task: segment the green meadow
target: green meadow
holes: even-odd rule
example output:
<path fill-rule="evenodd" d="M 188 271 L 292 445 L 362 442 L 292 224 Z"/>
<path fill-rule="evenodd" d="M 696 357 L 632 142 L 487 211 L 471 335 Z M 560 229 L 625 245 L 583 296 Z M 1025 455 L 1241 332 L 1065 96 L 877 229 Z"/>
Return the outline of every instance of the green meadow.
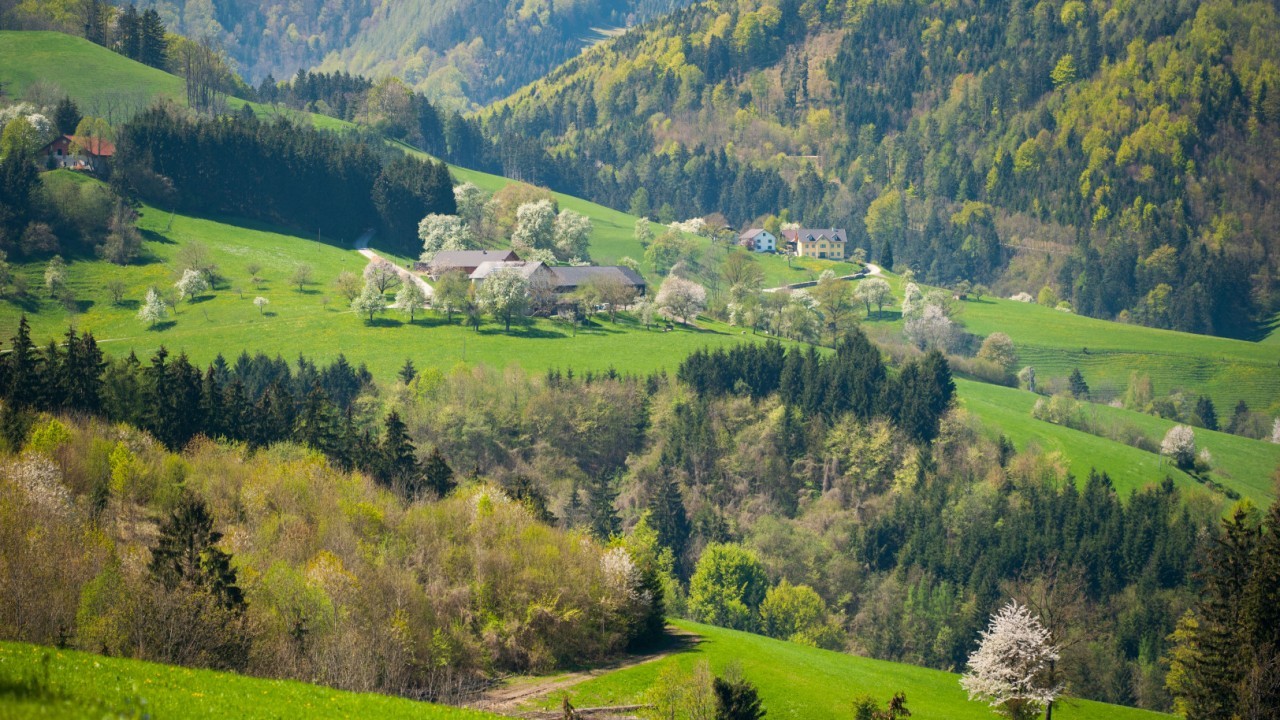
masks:
<path fill-rule="evenodd" d="M 1002 433 L 1021 451 L 1034 444 L 1043 451 L 1059 453 L 1070 471 L 1082 484 L 1094 468 L 1108 473 L 1118 491 L 1125 494 L 1170 477 L 1181 489 L 1204 488 L 1197 480 L 1159 455 L 1097 435 L 1035 419 L 1030 414 L 1038 396 L 1026 391 L 957 378 L 956 382 L 961 407 L 980 419 L 991 435 Z M 1197 447 L 1208 449 L 1214 458 L 1210 475 L 1213 480 L 1234 490 L 1260 507 L 1267 507 L 1277 498 L 1273 474 L 1280 463 L 1280 445 L 1238 436 L 1195 428 Z M 1137 429 L 1155 448 L 1174 423 L 1155 416 L 1093 403 L 1082 403 L 1082 412 L 1094 426 L 1117 428 L 1128 426 Z"/>
<path fill-rule="evenodd" d="M 500 325 L 488 319 L 477 332 L 433 313 L 419 314 L 413 323 L 399 311 L 389 310 L 370 323 L 354 314 L 332 284 L 341 271 L 361 272 L 367 261 L 354 250 L 241 219 L 236 224 L 172 214 L 144 206 L 138 226 L 145 234 L 145 261 L 124 268 L 94 259 L 76 259 L 69 263 L 68 283 L 79 303 L 74 314 L 42 295 L 44 263 L 21 266 L 35 297 L 0 302 L 0 339 L 8 340 L 25 313 L 39 343 L 61 336 L 69 325 L 94 333 L 106 351 L 117 356 L 135 352 L 142 358 L 163 345 L 173 352 L 185 351 L 195 362 L 206 363 L 219 353 L 232 357 L 244 350 L 295 359 L 300 353 L 318 361 L 329 361 L 341 353 L 354 363 L 367 363 L 377 378 L 388 379 L 410 357 L 418 368 L 434 367 L 446 371 L 458 364 L 516 365 L 533 372 L 553 367 L 642 373 L 671 369 L 692 350 L 753 339 L 737 329 L 703 320 L 698 328 L 646 329 L 633 318 L 622 314 L 616 324 L 601 317 L 590 327 L 577 329 L 540 319 L 506 333 Z M 205 244 L 226 280 L 217 290 L 177 305 L 177 311 L 153 328 L 136 319 L 137 306 L 149 287 L 171 288 L 180 269 L 172 262 L 180 246 L 194 242 Z M 304 263 L 312 267 L 315 280 L 301 290 L 287 281 L 297 265 Z M 116 306 L 105 285 L 109 279 L 123 280 L 127 287 L 123 302 Z M 254 285 L 246 266 L 260 264 L 260 284 Z M 269 300 L 262 313 L 252 303 L 259 295 Z M 54 182 L 67 172 L 52 173 Z"/>
<path fill-rule="evenodd" d="M 569 688 L 570 701 L 579 708 L 644 703 L 646 692 L 664 670 L 674 665 L 686 672 L 705 659 L 714 673 L 721 673 L 736 661 L 747 679 L 757 685 L 768 718 L 801 718 L 807 720 L 844 720 L 852 716 L 852 698 L 868 693 L 883 703 L 895 693 L 904 691 L 913 719 L 988 720 L 995 716 L 985 704 L 969 701 L 955 674 L 808 647 L 757 635 L 678 620 L 674 625 L 692 636 L 686 648 L 654 661 L 610 672 Z M 1054 707 L 1054 717 L 1069 720 L 1134 720 L 1173 717 L 1158 713 L 1093 702 L 1068 699 Z M 562 693 L 543 700 L 544 707 L 558 707 Z"/>
<path fill-rule="evenodd" d="M 1073 368 L 1079 368 L 1096 396 L 1108 398 L 1123 394 L 1132 371 L 1148 375 L 1158 396 L 1180 391 L 1194 395 L 1207 394 L 1214 400 L 1220 414 L 1228 414 L 1241 398 L 1253 409 L 1280 415 L 1280 333 L 1274 332 L 1259 342 L 1193 334 L 1103 320 L 1060 311 L 1035 304 L 985 296 L 981 299 L 954 303 L 955 317 L 966 331 L 984 337 L 995 332 L 1006 332 L 1015 343 L 1021 366 L 1033 365 L 1042 383 L 1052 379 L 1065 380 Z M 902 323 L 899 313 L 886 308 L 884 320 L 877 319 L 875 311 L 865 324 L 871 334 L 901 335 Z M 901 301 L 902 276 L 885 273 L 895 292 L 896 303 Z"/>
<path fill-rule="evenodd" d="M 480 720 L 498 716 L 371 693 L 353 693 L 298 682 L 261 679 L 207 670 L 198 670 L 17 643 L 0 643 L 0 719 L 26 720 L 137 717 L 164 718 L 168 720 L 222 718 L 257 720 L 297 717 L 321 719 L 400 718 L 407 720 Z"/>

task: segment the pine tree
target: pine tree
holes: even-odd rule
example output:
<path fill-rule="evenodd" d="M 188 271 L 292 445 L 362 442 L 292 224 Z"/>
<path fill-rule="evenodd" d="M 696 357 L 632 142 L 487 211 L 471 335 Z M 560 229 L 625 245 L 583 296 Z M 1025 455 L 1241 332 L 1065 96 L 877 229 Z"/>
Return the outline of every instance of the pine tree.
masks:
<path fill-rule="evenodd" d="M 406 359 L 406 362 L 397 375 L 403 383 L 407 385 L 416 377 L 417 373 L 416 369 L 411 359 Z"/>
<path fill-rule="evenodd" d="M 1215 405 L 1210 397 L 1202 395 L 1198 398 L 1195 411 L 1195 415 L 1199 420 L 1200 425 L 1208 430 L 1217 431 L 1219 426 Z"/>
<path fill-rule="evenodd" d="M 438 449 L 434 447 L 423 466 L 423 474 L 427 487 L 431 489 L 440 497 L 444 497 L 455 488 L 457 484 L 454 480 L 454 472 Z"/>
<path fill-rule="evenodd" d="M 887 237 L 880 248 L 879 257 L 879 263 L 884 270 L 892 271 L 894 264 L 893 247 L 891 242 Z"/>
<path fill-rule="evenodd" d="M 621 532 L 621 522 L 615 507 L 617 493 L 609 476 L 601 474 L 589 479 L 587 487 L 587 510 L 590 529 L 594 535 L 605 542 Z"/>
<path fill-rule="evenodd" d="M 744 679 L 728 679 L 716 677 L 713 683 L 714 692 L 716 699 L 716 720 L 758 720 L 766 715 L 756 688 L 752 683 Z"/>
<path fill-rule="evenodd" d="M 74 134 L 80 122 L 83 118 L 75 102 L 67 95 L 57 105 L 54 112 L 53 119 L 59 133 L 66 135 Z"/>
<path fill-rule="evenodd" d="M 245 606 L 244 596 L 237 584 L 236 572 L 231 566 L 231 556 L 215 546 L 221 540 L 221 534 L 213 529 L 213 519 L 204 500 L 189 494 L 183 497 L 171 514 L 161 525 L 157 542 L 152 549 L 152 559 L 149 567 L 152 578 L 171 592 L 183 583 L 210 592 L 223 608 L 239 613 Z"/>
<path fill-rule="evenodd" d="M 166 29 L 158 12 L 153 8 L 149 8 L 141 14 L 140 30 L 139 61 L 149 66 L 165 70 L 168 60 L 168 40 L 166 34 Z"/>
<path fill-rule="evenodd" d="M 1069 378 L 1069 389 L 1073 397 L 1080 399 L 1087 398 L 1090 392 L 1089 387 L 1078 368 L 1073 368 Z"/>
<path fill-rule="evenodd" d="M 131 3 L 121 13 L 117 23 L 117 35 L 116 48 L 119 53 L 133 60 L 140 60 L 142 48 L 142 21 L 135 5 Z"/>
<path fill-rule="evenodd" d="M 397 412 L 393 411 L 385 419 L 383 440 L 379 447 L 377 477 L 386 485 L 406 500 L 413 500 L 423 488 L 423 473 L 416 457 L 416 451 L 410 439 L 405 425 Z"/>
<path fill-rule="evenodd" d="M 665 473 L 651 489 L 646 502 L 646 509 L 650 512 L 651 522 L 658 535 L 660 544 L 670 548 L 678 559 L 682 557 L 691 531 L 689 520 L 684 506 L 682 494 L 676 481 Z"/>
<path fill-rule="evenodd" d="M 29 324 L 24 313 L 20 320 L 17 332 L 11 341 L 12 347 L 8 354 L 3 357 L 4 377 L 6 385 L 3 389 L 5 397 L 19 408 L 31 407 L 35 403 L 40 391 L 39 357 L 31 340 Z"/>
<path fill-rule="evenodd" d="M 1233 415 L 1227 430 L 1230 434 L 1240 434 L 1246 426 L 1250 410 L 1248 405 L 1245 400 L 1240 399 L 1234 409 Z"/>

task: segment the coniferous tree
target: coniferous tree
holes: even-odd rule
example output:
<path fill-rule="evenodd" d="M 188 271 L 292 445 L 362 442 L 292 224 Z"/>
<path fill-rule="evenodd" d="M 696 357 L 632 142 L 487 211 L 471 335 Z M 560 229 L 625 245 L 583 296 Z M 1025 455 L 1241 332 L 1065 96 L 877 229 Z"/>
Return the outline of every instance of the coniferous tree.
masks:
<path fill-rule="evenodd" d="M 403 498 L 410 501 L 416 498 L 423 485 L 423 473 L 416 456 L 416 452 L 405 425 L 397 412 L 393 411 L 384 420 L 384 435 L 378 451 L 378 467 L 376 473 L 380 480 Z"/>
<path fill-rule="evenodd" d="M 20 320 L 17 332 L 11 342 L 12 347 L 3 359 L 5 389 L 5 397 L 19 408 L 31 407 L 35 402 L 40 392 L 39 359 L 37 352 L 30 338 L 30 327 L 24 314 Z"/>
<path fill-rule="evenodd" d="M 677 559 L 682 558 L 691 532 L 691 527 L 683 501 L 683 496 L 677 482 L 665 472 L 651 488 L 646 503 L 652 525 L 658 534 L 660 544 L 671 549 Z"/>
<path fill-rule="evenodd" d="M 1078 367 L 1073 369 L 1069 377 L 1069 389 L 1073 397 L 1078 399 L 1087 398 L 1089 394 L 1089 387 Z"/>
<path fill-rule="evenodd" d="M 213 529 L 213 519 L 204 500 L 189 494 L 183 497 L 168 518 L 161 525 L 156 545 L 152 549 L 152 557 L 149 567 L 152 578 L 171 591 L 184 584 L 209 592 L 223 608 L 236 612 L 244 611 L 245 603 L 243 593 L 237 584 L 236 571 L 231 566 L 231 556 L 217 547 L 222 535 Z"/>
<path fill-rule="evenodd" d="M 406 359 L 404 366 L 399 370 L 398 376 L 403 383 L 407 385 L 416 377 L 417 371 L 413 363 L 412 359 Z"/>
<path fill-rule="evenodd" d="M 1208 430 L 1217 431 L 1219 426 L 1215 405 L 1209 396 L 1203 395 L 1198 398 L 1196 406 L 1195 413 L 1200 425 Z"/>
<path fill-rule="evenodd" d="M 617 494 L 610 475 L 598 474 L 588 480 L 587 493 L 587 510 L 590 529 L 595 536 L 604 541 L 608 540 L 621 532 L 621 522 L 615 506 Z"/>
<path fill-rule="evenodd" d="M 440 497 L 444 497 L 455 488 L 457 484 L 454 480 L 454 472 L 438 449 L 434 447 L 423 465 L 423 476 L 426 482 L 426 486 L 431 489 Z"/>
<path fill-rule="evenodd" d="M 133 60 L 141 60 L 142 44 L 142 20 L 135 5 L 131 3 L 122 10 L 117 22 L 116 48 L 119 53 Z"/>
<path fill-rule="evenodd" d="M 716 677 L 713 683 L 713 687 L 716 700 L 715 720 L 758 720 L 766 715 L 754 684 L 742 678 L 732 679 Z"/>
<path fill-rule="evenodd" d="M 141 14 L 140 22 L 139 61 L 146 65 L 160 69 L 165 69 L 168 61 L 168 40 L 166 34 L 166 29 L 158 12 L 153 8 L 149 8 Z"/>
<path fill-rule="evenodd" d="M 1247 425 L 1250 410 L 1248 405 L 1244 399 L 1240 399 L 1234 409 L 1232 417 L 1227 430 L 1230 434 L 1240 434 Z"/>
<path fill-rule="evenodd" d="M 59 133 L 66 135 L 74 134 L 80 122 L 83 118 L 75 102 L 69 96 L 65 96 L 57 105 L 54 112 L 53 119 Z"/>

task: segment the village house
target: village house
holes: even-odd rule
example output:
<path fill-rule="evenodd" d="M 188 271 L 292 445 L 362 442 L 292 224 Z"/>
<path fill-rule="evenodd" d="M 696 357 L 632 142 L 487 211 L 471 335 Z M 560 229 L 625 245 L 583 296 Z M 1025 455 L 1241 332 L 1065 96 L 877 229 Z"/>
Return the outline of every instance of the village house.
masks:
<path fill-rule="evenodd" d="M 783 236 L 796 256 L 803 257 L 837 260 L 844 260 L 847 237 L 845 230 L 841 229 L 805 229 L 783 230 Z"/>
<path fill-rule="evenodd" d="M 765 229 L 759 228 L 750 228 L 739 235 L 738 241 L 740 246 L 750 251 L 763 253 L 764 252 L 776 252 L 777 248 L 777 237 Z"/>
<path fill-rule="evenodd" d="M 46 166 L 50 169 L 66 169 L 96 173 L 104 171 L 107 163 L 115 154 L 114 143 L 100 138 L 61 135 L 40 149 L 40 155 L 46 159 Z"/>
<path fill-rule="evenodd" d="M 433 279 L 437 279 L 444 273 L 450 271 L 459 271 L 469 275 L 473 273 L 482 265 L 488 262 L 519 262 L 521 258 L 512 250 L 465 250 L 463 251 L 439 251 L 428 264 L 419 262 L 414 264 L 414 272 L 425 272 Z"/>

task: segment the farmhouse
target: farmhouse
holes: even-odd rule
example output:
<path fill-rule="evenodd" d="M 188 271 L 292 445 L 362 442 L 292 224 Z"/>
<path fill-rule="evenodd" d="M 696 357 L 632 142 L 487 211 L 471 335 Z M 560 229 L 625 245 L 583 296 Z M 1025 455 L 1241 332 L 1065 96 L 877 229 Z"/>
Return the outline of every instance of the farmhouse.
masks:
<path fill-rule="evenodd" d="M 777 237 L 765 229 L 759 228 L 752 228 L 745 231 L 739 235 L 738 240 L 740 246 L 750 251 L 757 252 L 776 252 L 777 248 Z"/>
<path fill-rule="evenodd" d="M 112 142 L 99 138 L 62 135 L 49 143 L 40 150 L 40 155 L 46 158 L 47 166 L 51 169 L 61 168 L 82 171 L 99 172 L 105 169 L 106 163 L 115 155 L 115 148 Z"/>
<path fill-rule="evenodd" d="M 845 230 L 832 228 L 833 229 L 805 229 L 783 230 L 783 237 L 791 246 L 795 256 L 836 260 L 844 260 L 847 237 Z"/>
<path fill-rule="evenodd" d="M 487 261 L 482 263 L 470 273 L 469 277 L 473 284 L 480 284 L 490 275 L 501 270 L 514 270 L 530 283 L 538 282 L 551 284 L 552 280 L 552 272 L 547 266 L 540 262 L 514 260 L 516 261 Z"/>
<path fill-rule="evenodd" d="M 521 258 L 512 250 L 466 250 L 464 251 L 439 251 L 429 263 L 415 263 L 414 270 L 420 272 L 425 271 L 431 278 L 436 279 L 445 272 L 455 270 L 471 275 L 483 264 L 491 262 L 519 262 Z"/>
<path fill-rule="evenodd" d="M 594 281 L 603 282 L 617 282 L 634 290 L 637 296 L 644 296 L 647 288 L 645 280 L 636 272 L 630 268 L 622 266 L 568 266 L 551 268 L 551 279 L 556 293 L 562 295 L 572 293 L 581 287 Z"/>

